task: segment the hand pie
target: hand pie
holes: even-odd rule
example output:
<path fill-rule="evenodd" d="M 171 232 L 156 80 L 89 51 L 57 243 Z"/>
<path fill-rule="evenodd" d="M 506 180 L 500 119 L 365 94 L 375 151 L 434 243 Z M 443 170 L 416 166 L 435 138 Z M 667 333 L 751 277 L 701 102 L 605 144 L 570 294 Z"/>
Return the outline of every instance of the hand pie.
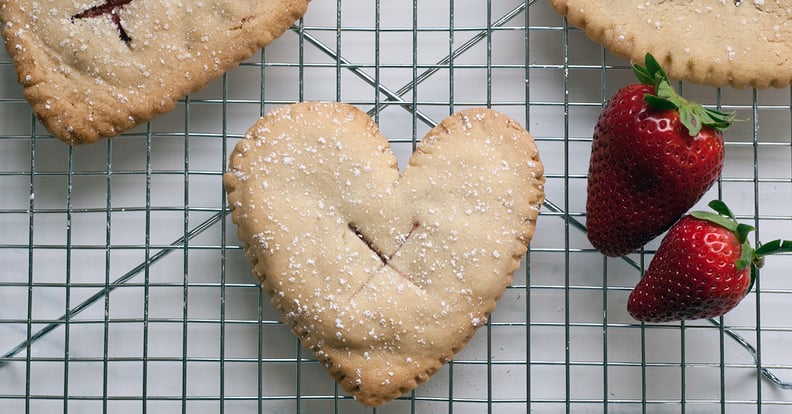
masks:
<path fill-rule="evenodd" d="M 204 86 L 278 37 L 306 12 L 309 0 L 215 0 L 185 3 L 169 0 L 0 0 L 0 18 L 4 40 L 33 111 L 51 133 L 69 144 L 89 143 L 115 135 L 173 109 L 178 99 Z"/>
<path fill-rule="evenodd" d="M 787 86 L 792 80 L 792 65 L 788 62 L 792 52 L 792 3 L 784 0 L 698 0 L 676 1 L 614 0 L 551 0 L 551 5 L 573 25 L 585 30 L 586 34 L 613 53 L 640 63 L 648 51 L 653 54 L 671 78 L 714 86 L 752 87 L 759 88 Z"/>
<path fill-rule="evenodd" d="M 256 123 L 234 149 L 224 181 L 234 222 L 256 276 L 282 318 L 342 387 L 364 405 L 378 406 L 415 388 L 448 362 L 487 321 L 528 247 L 544 196 L 543 167 L 535 144 L 528 132 L 508 116 L 486 109 L 468 109 L 444 119 L 421 140 L 402 175 L 389 145 L 369 116 L 347 104 L 310 102 L 279 107 Z"/>

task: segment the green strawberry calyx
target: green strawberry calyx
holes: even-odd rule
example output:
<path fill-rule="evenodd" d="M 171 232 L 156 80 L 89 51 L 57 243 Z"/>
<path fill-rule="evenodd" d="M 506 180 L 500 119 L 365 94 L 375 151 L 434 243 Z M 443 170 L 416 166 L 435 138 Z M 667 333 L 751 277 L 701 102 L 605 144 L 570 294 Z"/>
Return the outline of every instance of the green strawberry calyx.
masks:
<path fill-rule="evenodd" d="M 721 226 L 734 233 L 741 244 L 741 254 L 735 263 L 738 270 L 741 271 L 751 265 L 751 282 L 748 291 L 752 289 L 756 276 L 756 271 L 763 266 L 765 256 L 773 254 L 792 252 L 792 240 L 774 240 L 768 243 L 760 244 L 758 248 L 754 249 L 746 237 L 756 229 L 752 226 L 738 222 L 729 207 L 722 200 L 713 200 L 707 205 L 715 211 L 715 213 L 707 211 L 693 211 L 689 214 L 696 218 L 709 221 Z"/>
<path fill-rule="evenodd" d="M 728 128 L 734 120 L 734 113 L 728 113 L 706 108 L 699 104 L 685 99 L 675 91 L 662 67 L 651 54 L 646 53 L 644 66 L 637 64 L 632 65 L 633 71 L 641 83 L 655 86 L 655 95 L 645 94 L 644 99 L 650 107 L 660 110 L 677 110 L 682 124 L 686 127 L 691 137 L 696 135 L 706 126 L 722 131 Z"/>

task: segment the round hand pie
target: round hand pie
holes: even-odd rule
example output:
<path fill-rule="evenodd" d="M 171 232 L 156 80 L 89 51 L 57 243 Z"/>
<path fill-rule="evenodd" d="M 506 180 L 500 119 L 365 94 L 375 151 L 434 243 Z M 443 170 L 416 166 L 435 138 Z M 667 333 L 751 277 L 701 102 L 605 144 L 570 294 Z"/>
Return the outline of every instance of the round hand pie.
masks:
<path fill-rule="evenodd" d="M 306 12 L 309 0 L 210 0 L 199 2 L 181 2 L 170 0 L 0 0 L 0 19 L 6 47 L 13 61 L 26 98 L 34 111 L 51 133 L 70 144 L 88 143 L 116 135 L 173 108 L 179 98 L 204 86 L 279 36 Z"/>
<path fill-rule="evenodd" d="M 675 1 L 615 0 L 551 0 L 552 6 L 572 24 L 585 30 L 586 34 L 615 54 L 641 63 L 647 52 L 653 54 L 672 78 L 715 86 L 729 85 L 739 88 L 752 86 L 758 88 L 787 86 L 792 80 L 792 2 L 784 0 L 697 0 Z"/>
<path fill-rule="evenodd" d="M 449 116 L 421 140 L 402 176 L 387 140 L 379 133 L 371 117 L 349 105 L 335 103 L 303 103 L 281 107 L 261 119 L 236 146 L 224 181 L 234 221 L 256 276 L 282 318 L 343 388 L 364 404 L 377 407 L 424 382 L 465 345 L 479 327 L 485 324 L 527 249 L 544 196 L 543 168 L 535 145 L 528 132 L 509 117 L 488 109 L 471 109 Z"/>

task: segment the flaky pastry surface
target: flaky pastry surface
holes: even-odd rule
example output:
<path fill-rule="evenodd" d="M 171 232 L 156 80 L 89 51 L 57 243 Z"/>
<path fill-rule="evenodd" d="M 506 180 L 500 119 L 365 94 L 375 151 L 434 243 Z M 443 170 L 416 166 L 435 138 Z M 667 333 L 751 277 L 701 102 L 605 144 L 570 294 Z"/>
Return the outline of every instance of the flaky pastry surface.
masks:
<path fill-rule="evenodd" d="M 402 176 L 388 141 L 378 131 L 373 119 L 347 104 L 310 102 L 279 107 L 254 125 L 234 149 L 224 181 L 233 218 L 255 274 L 284 320 L 345 390 L 366 405 L 378 406 L 418 386 L 449 361 L 487 320 L 518 267 L 532 237 L 544 194 L 543 168 L 536 145 L 527 132 L 511 118 L 489 109 L 468 109 L 443 120 L 420 141 Z"/>
<path fill-rule="evenodd" d="M 0 0 L 0 17 L 5 44 L 16 68 L 18 79 L 24 87 L 24 94 L 34 111 L 51 133 L 70 144 L 88 143 L 112 136 L 173 109 L 178 99 L 202 87 L 277 38 L 306 12 L 309 0 L 214 0 L 198 2 L 183 2 L 172 0 Z"/>
<path fill-rule="evenodd" d="M 681 0 L 667 1 L 627 0 L 551 0 L 551 5 L 573 25 L 585 30 L 586 34 L 615 54 L 642 63 L 647 52 L 655 56 L 671 78 L 714 86 L 753 87 L 759 88 L 787 86 L 792 80 L 792 2 L 784 0 L 745 0 L 738 2 L 731 0 Z"/>

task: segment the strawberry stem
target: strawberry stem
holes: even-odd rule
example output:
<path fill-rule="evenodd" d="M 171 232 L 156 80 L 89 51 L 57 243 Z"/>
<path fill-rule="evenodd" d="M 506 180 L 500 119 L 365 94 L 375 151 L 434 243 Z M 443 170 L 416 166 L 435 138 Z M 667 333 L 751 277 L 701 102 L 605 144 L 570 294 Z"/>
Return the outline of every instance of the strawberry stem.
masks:
<path fill-rule="evenodd" d="M 643 97 L 650 107 L 660 110 L 675 110 L 679 112 L 680 121 L 688 131 L 690 136 L 696 136 L 704 126 L 712 127 L 720 131 L 727 129 L 734 120 L 734 113 L 728 113 L 706 108 L 697 103 L 686 100 L 675 91 L 662 67 L 651 54 L 646 53 L 644 66 L 637 64 L 632 65 L 633 71 L 640 82 L 654 86 L 656 95 L 647 94 Z"/>

